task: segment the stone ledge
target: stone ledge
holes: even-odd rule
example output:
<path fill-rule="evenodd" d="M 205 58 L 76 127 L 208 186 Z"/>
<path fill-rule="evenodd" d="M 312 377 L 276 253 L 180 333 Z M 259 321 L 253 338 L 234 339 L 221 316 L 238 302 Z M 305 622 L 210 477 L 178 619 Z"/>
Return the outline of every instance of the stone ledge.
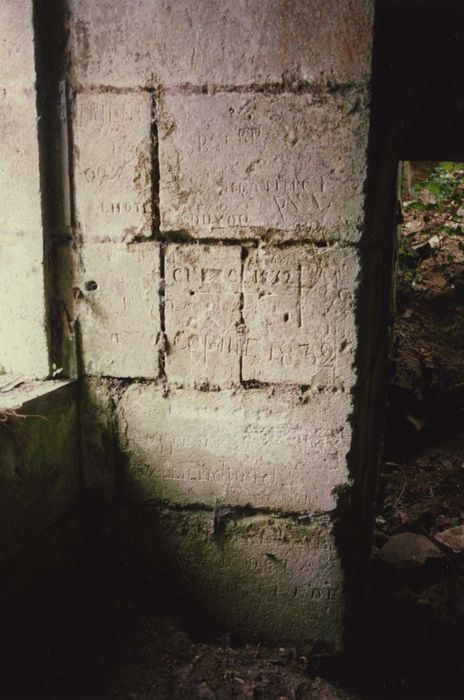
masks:
<path fill-rule="evenodd" d="M 65 391 L 65 387 L 70 387 L 75 384 L 75 380 L 38 380 L 18 375 L 0 375 L 0 409 L 9 409 L 22 407 L 35 401 L 35 400 L 42 399 L 51 394 L 61 390 L 60 395 Z"/>
<path fill-rule="evenodd" d="M 0 409 L 15 409 L 19 416 L 10 415 L 0 426 L 0 561 L 4 561 L 20 548 L 56 522 L 77 498 L 79 486 L 78 440 L 76 406 L 76 382 L 66 380 L 26 381 L 7 392 L 0 392 Z"/>

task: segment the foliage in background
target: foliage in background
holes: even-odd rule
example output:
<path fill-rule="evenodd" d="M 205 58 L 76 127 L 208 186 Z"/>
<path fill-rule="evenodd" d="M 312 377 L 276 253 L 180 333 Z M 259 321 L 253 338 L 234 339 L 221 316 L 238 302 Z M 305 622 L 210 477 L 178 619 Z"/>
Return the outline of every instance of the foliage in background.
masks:
<path fill-rule="evenodd" d="M 428 178 L 417 182 L 408 193 L 407 184 L 403 175 L 403 192 L 407 192 L 408 199 L 403 204 L 405 224 L 402 228 L 398 250 L 400 274 L 414 286 L 418 281 L 419 266 L 424 256 L 424 250 L 429 246 L 443 270 L 448 265 L 459 261 L 454 250 L 448 250 L 447 239 L 456 239 L 457 246 L 452 247 L 457 250 L 464 251 L 464 163 L 446 162 L 438 162 Z M 464 280 L 461 272 L 458 282 L 462 284 Z"/>

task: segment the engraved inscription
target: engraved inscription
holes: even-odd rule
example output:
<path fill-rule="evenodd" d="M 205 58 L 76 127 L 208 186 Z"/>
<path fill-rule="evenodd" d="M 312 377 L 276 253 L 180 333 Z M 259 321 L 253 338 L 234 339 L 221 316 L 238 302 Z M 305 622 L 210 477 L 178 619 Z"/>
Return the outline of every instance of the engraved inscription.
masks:
<path fill-rule="evenodd" d="M 134 236 L 150 236 L 152 228 L 150 134 L 151 124 L 150 96 L 146 94 L 78 94 L 76 99 L 75 122 L 75 171 L 77 216 L 85 242 L 96 243 L 105 240 L 129 242 Z"/>
<path fill-rule="evenodd" d="M 283 76 L 295 76 L 314 84 L 327 83 L 358 83 L 369 78 L 371 63 L 372 22 L 373 3 L 368 0 L 295 0 L 290 3 L 262 0 L 258 2 L 239 2 L 235 0 L 155 0 L 146 1 L 122 0 L 69 0 L 71 26 L 70 39 L 72 56 L 71 67 L 75 81 L 86 86 L 146 86 L 166 88 L 189 83 L 193 85 L 225 85 L 248 86 L 281 82 Z"/>
<path fill-rule="evenodd" d="M 192 512 L 183 516 L 180 523 L 178 512 L 169 516 L 165 510 L 155 531 L 166 534 L 160 540 L 167 553 L 174 553 L 176 564 L 198 593 L 205 608 L 215 612 L 229 611 L 228 630 L 255 632 L 268 624 L 281 640 L 286 634 L 303 639 L 316 628 L 320 639 L 326 634 L 332 639 L 334 627 L 343 615 L 343 573 L 329 518 L 319 517 L 314 524 L 298 524 L 285 518 L 252 516 L 226 522 L 218 546 L 217 541 L 209 536 L 208 522 L 213 516 L 201 517 Z M 272 615 L 268 614 L 270 600 Z"/>
<path fill-rule="evenodd" d="M 336 385 L 354 382 L 354 376 L 351 367 L 354 359 L 355 335 L 353 297 L 358 269 L 356 253 L 340 249 L 328 251 L 298 246 L 286 249 L 260 249 L 251 251 L 245 263 L 244 280 L 244 306 L 243 313 L 248 342 L 243 345 L 243 379 L 270 382 L 295 382 L 303 384 Z"/>
<path fill-rule="evenodd" d="M 240 250 L 239 246 L 218 247 L 169 245 L 167 249 L 165 266 L 166 282 L 166 330 L 169 347 L 166 362 L 166 371 L 169 382 L 175 385 L 225 387 L 239 383 L 239 363 L 241 342 L 240 329 L 240 299 L 241 269 Z"/>
<path fill-rule="evenodd" d="M 282 508 L 289 510 L 329 510 L 335 506 L 334 488 L 347 479 L 346 454 L 349 448 L 349 430 L 348 419 L 351 403 L 350 395 L 318 394 L 304 403 L 298 402 L 299 391 L 275 392 L 271 398 L 265 392 L 254 390 L 243 391 L 197 392 L 186 390 L 171 393 L 168 399 L 162 399 L 155 387 L 134 385 L 125 394 L 120 407 L 121 434 L 125 436 L 123 446 L 131 465 L 127 474 L 128 490 L 136 500 L 170 500 L 175 503 L 216 503 Z"/>
<path fill-rule="evenodd" d="M 329 235 L 357 240 L 363 215 L 365 166 L 366 126 L 358 112 L 347 107 L 351 100 L 332 96 L 323 102 L 307 95 L 241 95 L 227 94 L 183 96 L 168 94 L 164 99 L 160 125 L 161 223 L 163 230 L 184 228 L 202 235 L 227 235 L 227 230 L 245 227 L 265 227 L 284 232 L 310 231 L 322 238 Z M 247 235 L 233 230 L 229 235 Z"/>

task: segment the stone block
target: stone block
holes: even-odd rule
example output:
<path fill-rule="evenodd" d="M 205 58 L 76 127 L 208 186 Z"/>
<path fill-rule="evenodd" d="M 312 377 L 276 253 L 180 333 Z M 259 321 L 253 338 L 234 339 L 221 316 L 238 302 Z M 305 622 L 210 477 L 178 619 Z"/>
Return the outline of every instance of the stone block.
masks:
<path fill-rule="evenodd" d="M 158 360 L 157 339 L 160 329 L 159 302 L 159 279 L 160 259 L 159 245 L 153 242 L 145 242 L 128 246 L 121 244 L 85 245 L 83 252 L 83 269 L 79 286 L 83 297 L 80 303 L 79 318 L 84 369 L 86 374 L 122 377 L 156 377 L 158 373 Z"/>
<path fill-rule="evenodd" d="M 0 25 L 2 29 L 2 35 L 0 41 L 0 87 L 7 87 L 16 89 L 29 88 L 33 86 L 36 78 L 35 71 L 34 51 L 33 12 L 32 0 L 6 0 L 0 3 Z"/>
<path fill-rule="evenodd" d="M 241 258 L 241 246 L 168 245 L 165 262 L 166 288 L 165 318 L 168 349 L 166 359 L 166 373 L 170 384 L 188 387 L 206 385 L 210 387 L 226 387 L 240 384 L 240 357 L 241 347 L 240 324 Z"/>
<path fill-rule="evenodd" d="M 358 91 L 320 98 L 305 94 L 264 95 L 260 94 L 166 95 L 162 101 L 159 134 L 161 229 L 165 231 L 182 229 L 199 236 L 218 237 L 250 237 L 249 227 L 285 232 L 289 238 L 307 237 L 355 241 L 359 239 L 363 220 L 364 190 L 368 128 L 367 110 L 359 106 L 363 99 Z"/>
<path fill-rule="evenodd" d="M 2 136 L 0 143 L 0 190 L 2 194 L 0 213 L 0 234 L 21 232 L 30 235 L 41 230 L 42 222 L 37 122 L 36 99 L 35 91 L 31 89 L 20 93 L 7 90 L 0 90 L 0 132 Z"/>
<path fill-rule="evenodd" d="M 167 502 L 184 505 L 205 504 L 211 507 L 224 506 L 249 506 L 290 512 L 329 511 L 337 505 L 336 488 L 348 482 L 349 477 L 346 456 L 350 448 L 350 427 L 351 397 L 345 393 L 304 394 L 295 388 L 275 389 L 268 393 L 261 390 L 206 392 L 180 390 L 163 399 L 157 386 L 132 384 L 122 397 L 118 406 L 119 433 L 122 437 L 121 447 L 125 458 L 123 489 L 129 501 L 139 503 Z"/>
<path fill-rule="evenodd" d="M 49 373 L 48 343 L 46 327 L 45 303 L 42 234 L 40 230 L 21 231 L 16 234 L 0 233 L 0 295 L 2 299 L 0 317 L 0 372 L 23 374 L 29 377 L 45 378 Z"/>
<path fill-rule="evenodd" d="M 358 253 L 351 248 L 313 248 L 309 246 L 293 246 L 286 248 L 262 248 L 251 250 L 245 262 L 243 316 L 246 329 L 243 356 L 243 379 L 267 382 L 291 382 L 311 385 L 352 387 L 356 378 L 354 364 L 357 339 L 355 320 L 355 297 L 359 267 Z"/>
<path fill-rule="evenodd" d="M 15 406 L 18 412 L 27 417 L 0 424 L 0 560 L 4 560 L 25 543 L 34 538 L 62 516 L 77 497 L 79 484 L 78 443 L 76 405 L 76 388 L 74 384 L 60 381 L 47 381 L 33 385 L 30 394 L 27 386 L 1 396 L 1 406 Z"/>
<path fill-rule="evenodd" d="M 109 539 L 106 548 L 125 562 L 129 561 L 155 573 L 155 582 L 164 579 L 170 586 L 171 593 L 179 593 L 186 605 L 200 617 L 216 624 L 220 631 L 231 633 L 240 638 L 260 640 L 269 643 L 287 643 L 301 645 L 317 642 L 319 652 L 338 654 L 342 648 L 344 613 L 344 585 L 342 567 L 328 517 L 317 518 L 310 524 L 289 518 L 260 515 L 225 519 L 215 531 L 213 513 L 146 509 L 116 513 L 107 529 Z"/>
<path fill-rule="evenodd" d="M 82 467 L 85 486 L 87 491 L 107 501 L 111 501 L 115 493 L 115 461 L 113 419 L 113 401 L 110 380 L 86 377 L 82 380 L 80 388 L 81 425 Z"/>
<path fill-rule="evenodd" d="M 76 213 L 84 240 L 93 243 L 111 241 L 130 242 L 134 237 L 150 236 L 152 232 L 151 189 L 151 97 L 150 93 L 126 94 L 104 93 L 77 94 L 74 112 L 74 163 L 76 195 Z"/>
<path fill-rule="evenodd" d="M 71 57 L 75 83 L 84 85 L 124 87 L 139 86 L 170 86 L 182 84 L 250 85 L 302 80 L 312 82 L 357 82 L 369 79 L 372 37 L 373 0 L 293 0 L 283 3 L 267 0 L 257 2 L 229 0 L 127 0 L 71 0 Z"/>

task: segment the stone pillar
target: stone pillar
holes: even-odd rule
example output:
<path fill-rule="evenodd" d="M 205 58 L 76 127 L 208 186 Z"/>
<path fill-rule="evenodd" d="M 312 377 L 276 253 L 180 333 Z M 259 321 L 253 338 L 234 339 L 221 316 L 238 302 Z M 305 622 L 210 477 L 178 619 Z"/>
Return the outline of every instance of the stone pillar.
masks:
<path fill-rule="evenodd" d="M 88 487 L 111 499 L 117 485 L 126 509 L 119 519 L 119 536 L 160 572 L 171 571 L 200 610 L 236 634 L 273 641 L 313 642 L 333 654 L 342 650 L 347 603 L 346 554 L 336 532 L 352 483 L 353 415 L 358 368 L 357 297 L 365 219 L 372 0 L 293 0 L 289 1 L 159 0 L 71 0 L 71 81 L 75 96 L 73 111 L 75 211 L 81 243 L 80 320 L 86 403 L 84 434 L 85 471 Z"/>
<path fill-rule="evenodd" d="M 0 372 L 17 373 L 39 378 L 48 376 L 49 366 L 47 333 L 45 329 L 46 309 L 44 275 L 44 250 L 41 202 L 36 93 L 35 50 L 31 0 L 5 0 L 0 6 L 0 24 L 2 28 L 2 38 L 0 42 L 0 251 Z"/>

